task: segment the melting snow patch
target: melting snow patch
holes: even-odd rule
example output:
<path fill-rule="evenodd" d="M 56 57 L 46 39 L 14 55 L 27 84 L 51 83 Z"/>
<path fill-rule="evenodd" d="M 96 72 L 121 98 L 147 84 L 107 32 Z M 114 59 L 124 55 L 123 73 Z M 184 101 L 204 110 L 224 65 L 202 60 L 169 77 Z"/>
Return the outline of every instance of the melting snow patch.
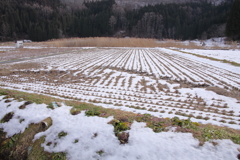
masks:
<path fill-rule="evenodd" d="M 3 128 L 9 137 L 18 132 L 22 132 L 30 123 L 37 123 L 46 118 L 47 117 L 51 117 L 53 121 L 52 126 L 45 131 L 37 134 L 34 139 L 35 140 L 45 135 L 45 141 L 42 145 L 47 152 L 67 152 L 67 158 L 71 160 L 80 159 L 102 159 L 106 160 L 121 159 L 127 159 L 131 160 L 140 159 L 144 160 L 148 159 L 155 160 L 163 159 L 174 160 L 178 159 L 185 160 L 203 160 L 236 159 L 240 145 L 235 144 L 229 140 L 214 140 L 214 143 L 210 142 L 206 142 L 203 146 L 199 146 L 199 141 L 193 137 L 191 133 L 178 133 L 170 131 L 168 132 L 155 133 L 143 123 L 134 122 L 128 131 L 130 135 L 128 144 L 121 145 L 113 131 L 114 129 L 112 125 L 107 123 L 114 118 L 112 117 L 107 118 L 95 117 L 86 117 L 84 111 L 77 115 L 71 115 L 70 112 L 71 107 L 64 105 L 53 110 L 48 109 L 44 104 L 40 105 L 34 104 L 27 105 L 25 109 L 19 109 L 19 106 L 23 104 L 24 102 L 13 101 L 8 103 L 4 103 L 5 100 L 0 100 L 0 118 L 10 112 L 14 112 L 13 118 L 8 122 L 0 124 L 0 128 Z M 24 118 L 25 121 L 21 123 L 18 121 L 19 117 Z M 66 136 L 59 137 L 60 132 L 66 133 Z"/>

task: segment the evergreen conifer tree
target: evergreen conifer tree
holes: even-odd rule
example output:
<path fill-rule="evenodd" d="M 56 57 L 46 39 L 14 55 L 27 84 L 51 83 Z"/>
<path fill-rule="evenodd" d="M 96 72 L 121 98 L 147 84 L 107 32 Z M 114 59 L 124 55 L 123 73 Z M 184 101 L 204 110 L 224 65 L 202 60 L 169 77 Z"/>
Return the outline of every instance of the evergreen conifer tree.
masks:
<path fill-rule="evenodd" d="M 232 8 L 230 12 L 229 17 L 227 21 L 226 30 L 226 34 L 227 36 L 232 38 L 233 40 L 240 39 L 240 0 L 235 0 L 233 4 Z"/>

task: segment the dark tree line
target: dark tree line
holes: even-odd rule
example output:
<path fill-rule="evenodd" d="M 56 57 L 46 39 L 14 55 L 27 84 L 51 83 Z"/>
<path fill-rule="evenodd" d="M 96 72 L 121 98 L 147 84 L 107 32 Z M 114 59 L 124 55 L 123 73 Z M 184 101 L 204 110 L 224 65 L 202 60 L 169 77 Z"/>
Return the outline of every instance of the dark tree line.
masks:
<path fill-rule="evenodd" d="M 193 39 L 198 38 L 203 39 L 218 36 L 224 36 L 226 24 L 228 18 L 227 32 L 226 33 L 230 36 L 239 30 L 230 25 L 237 17 L 229 18 L 228 15 L 235 15 L 239 9 L 238 7 L 234 13 L 230 12 L 233 0 L 230 0 L 220 5 L 216 6 L 206 2 L 202 3 L 168 4 L 161 4 L 153 6 L 147 6 L 136 10 L 134 9 L 126 9 L 116 4 L 114 0 L 108 0 L 92 2 L 86 2 L 80 7 L 73 8 L 61 3 L 60 0 L 5 0 L 0 2 L 0 37 L 2 41 L 21 39 L 30 39 L 34 41 L 42 41 L 50 39 L 68 37 L 79 37 L 116 36 L 127 36 L 162 39 L 162 38 L 185 39 Z M 124 31 L 124 35 L 118 34 L 120 31 Z M 239 0 L 235 0 L 235 3 L 239 4 Z"/>
<path fill-rule="evenodd" d="M 232 38 L 234 40 L 238 39 L 239 41 L 240 39 L 240 0 L 235 0 L 232 6 L 231 13 L 230 11 L 229 17 L 227 21 L 226 32 L 227 36 Z"/>
<path fill-rule="evenodd" d="M 225 29 L 224 24 L 226 24 L 227 19 L 231 6 L 232 2 L 229 1 L 218 6 L 215 6 L 210 3 L 205 2 L 203 3 L 196 3 L 174 4 L 170 4 L 150 6 L 144 7 L 137 11 L 129 12 L 129 19 L 133 19 L 132 24 L 128 27 L 134 27 L 129 30 L 133 30 L 132 34 L 135 36 L 145 37 L 149 37 L 149 34 L 153 38 L 162 38 L 185 39 L 194 39 L 198 38 L 202 39 L 209 38 L 215 36 L 224 36 Z M 139 34 L 140 31 L 143 34 Z M 144 29 L 146 31 L 143 33 Z M 145 23 L 145 26 L 142 24 Z M 150 13 L 152 14 L 145 14 Z"/>

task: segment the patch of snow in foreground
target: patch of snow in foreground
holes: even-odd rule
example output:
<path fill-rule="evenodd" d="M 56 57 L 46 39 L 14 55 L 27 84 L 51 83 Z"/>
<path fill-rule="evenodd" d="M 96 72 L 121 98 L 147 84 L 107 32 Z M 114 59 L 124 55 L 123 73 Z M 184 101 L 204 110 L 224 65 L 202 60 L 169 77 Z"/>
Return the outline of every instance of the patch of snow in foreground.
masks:
<path fill-rule="evenodd" d="M 27 125 L 19 122 L 19 117 L 24 118 L 28 125 L 33 122 L 37 123 L 49 116 L 52 118 L 53 122 L 52 126 L 44 132 L 40 132 L 35 136 L 35 140 L 44 135 L 46 136 L 45 143 L 42 145 L 46 151 L 53 152 L 67 152 L 67 158 L 71 160 L 81 159 L 88 160 L 93 159 L 116 160 L 126 159 L 131 160 L 139 159 L 146 160 L 146 159 L 157 160 L 161 159 L 166 160 L 193 160 L 203 160 L 216 160 L 237 159 L 238 149 L 240 145 L 235 144 L 229 140 L 213 140 L 218 144 L 215 146 L 210 142 L 206 142 L 203 146 L 199 146 L 199 141 L 193 137 L 191 133 L 182 133 L 168 132 L 154 133 L 150 128 L 146 128 L 144 123 L 134 122 L 131 127 L 131 130 L 128 131 L 130 135 L 128 144 L 120 145 L 114 134 L 112 125 L 107 123 L 114 118 L 112 117 L 107 118 L 95 117 L 87 117 L 84 112 L 77 115 L 71 115 L 70 112 L 71 107 L 63 105 L 63 106 L 50 111 L 45 105 L 39 105 L 35 104 L 27 105 L 25 109 L 18 109 L 19 105 L 23 104 L 24 102 L 13 101 L 9 103 L 4 103 L 5 100 L 0 100 L 0 118 L 1 120 L 6 113 L 14 112 L 14 117 L 9 122 L 0 124 L 0 128 L 4 128 L 4 131 L 8 132 L 8 136 L 18 132 L 14 127 L 25 128 Z M 68 134 L 64 137 L 58 138 L 58 133 L 63 131 Z M 97 154 L 98 151 L 103 151 L 102 155 Z M 49 146 L 45 145 L 49 142 L 53 143 Z M 77 144 L 74 140 L 78 140 Z M 57 145 L 54 147 L 54 142 Z"/>

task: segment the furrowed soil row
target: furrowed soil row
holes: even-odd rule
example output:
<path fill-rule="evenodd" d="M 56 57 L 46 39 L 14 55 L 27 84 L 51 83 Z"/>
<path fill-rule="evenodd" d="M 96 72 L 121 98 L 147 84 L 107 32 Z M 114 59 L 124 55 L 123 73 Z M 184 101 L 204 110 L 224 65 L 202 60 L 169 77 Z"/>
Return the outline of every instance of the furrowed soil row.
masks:
<path fill-rule="evenodd" d="M 6 67 L 10 68 L 8 72 L 0 70 L 0 85 L 6 87 L 57 96 L 68 99 L 74 99 L 80 101 L 94 103 L 108 107 L 132 111 L 138 113 L 150 113 L 160 117 L 163 116 L 173 117 L 177 115 L 181 117 L 192 117 L 196 121 L 213 120 L 220 124 L 235 125 L 239 123 L 238 113 L 232 110 L 231 104 L 222 99 L 215 99 L 207 100 L 193 93 L 182 94 L 177 90 L 181 88 L 181 83 L 186 81 L 193 84 L 198 83 L 206 83 L 213 86 L 226 87 L 233 87 L 239 85 L 238 74 L 232 73 L 227 74 L 227 71 L 210 65 L 173 54 L 169 54 L 157 49 L 118 49 L 114 48 L 108 49 L 100 48 L 102 49 L 96 49 L 76 51 L 64 55 L 60 55 L 52 57 L 47 57 L 31 61 L 37 64 L 31 66 L 30 61 L 22 62 L 11 65 L 1 65 L 0 69 Z M 194 88 L 196 86 L 190 85 Z M 234 122 L 236 124 L 229 124 Z"/>

